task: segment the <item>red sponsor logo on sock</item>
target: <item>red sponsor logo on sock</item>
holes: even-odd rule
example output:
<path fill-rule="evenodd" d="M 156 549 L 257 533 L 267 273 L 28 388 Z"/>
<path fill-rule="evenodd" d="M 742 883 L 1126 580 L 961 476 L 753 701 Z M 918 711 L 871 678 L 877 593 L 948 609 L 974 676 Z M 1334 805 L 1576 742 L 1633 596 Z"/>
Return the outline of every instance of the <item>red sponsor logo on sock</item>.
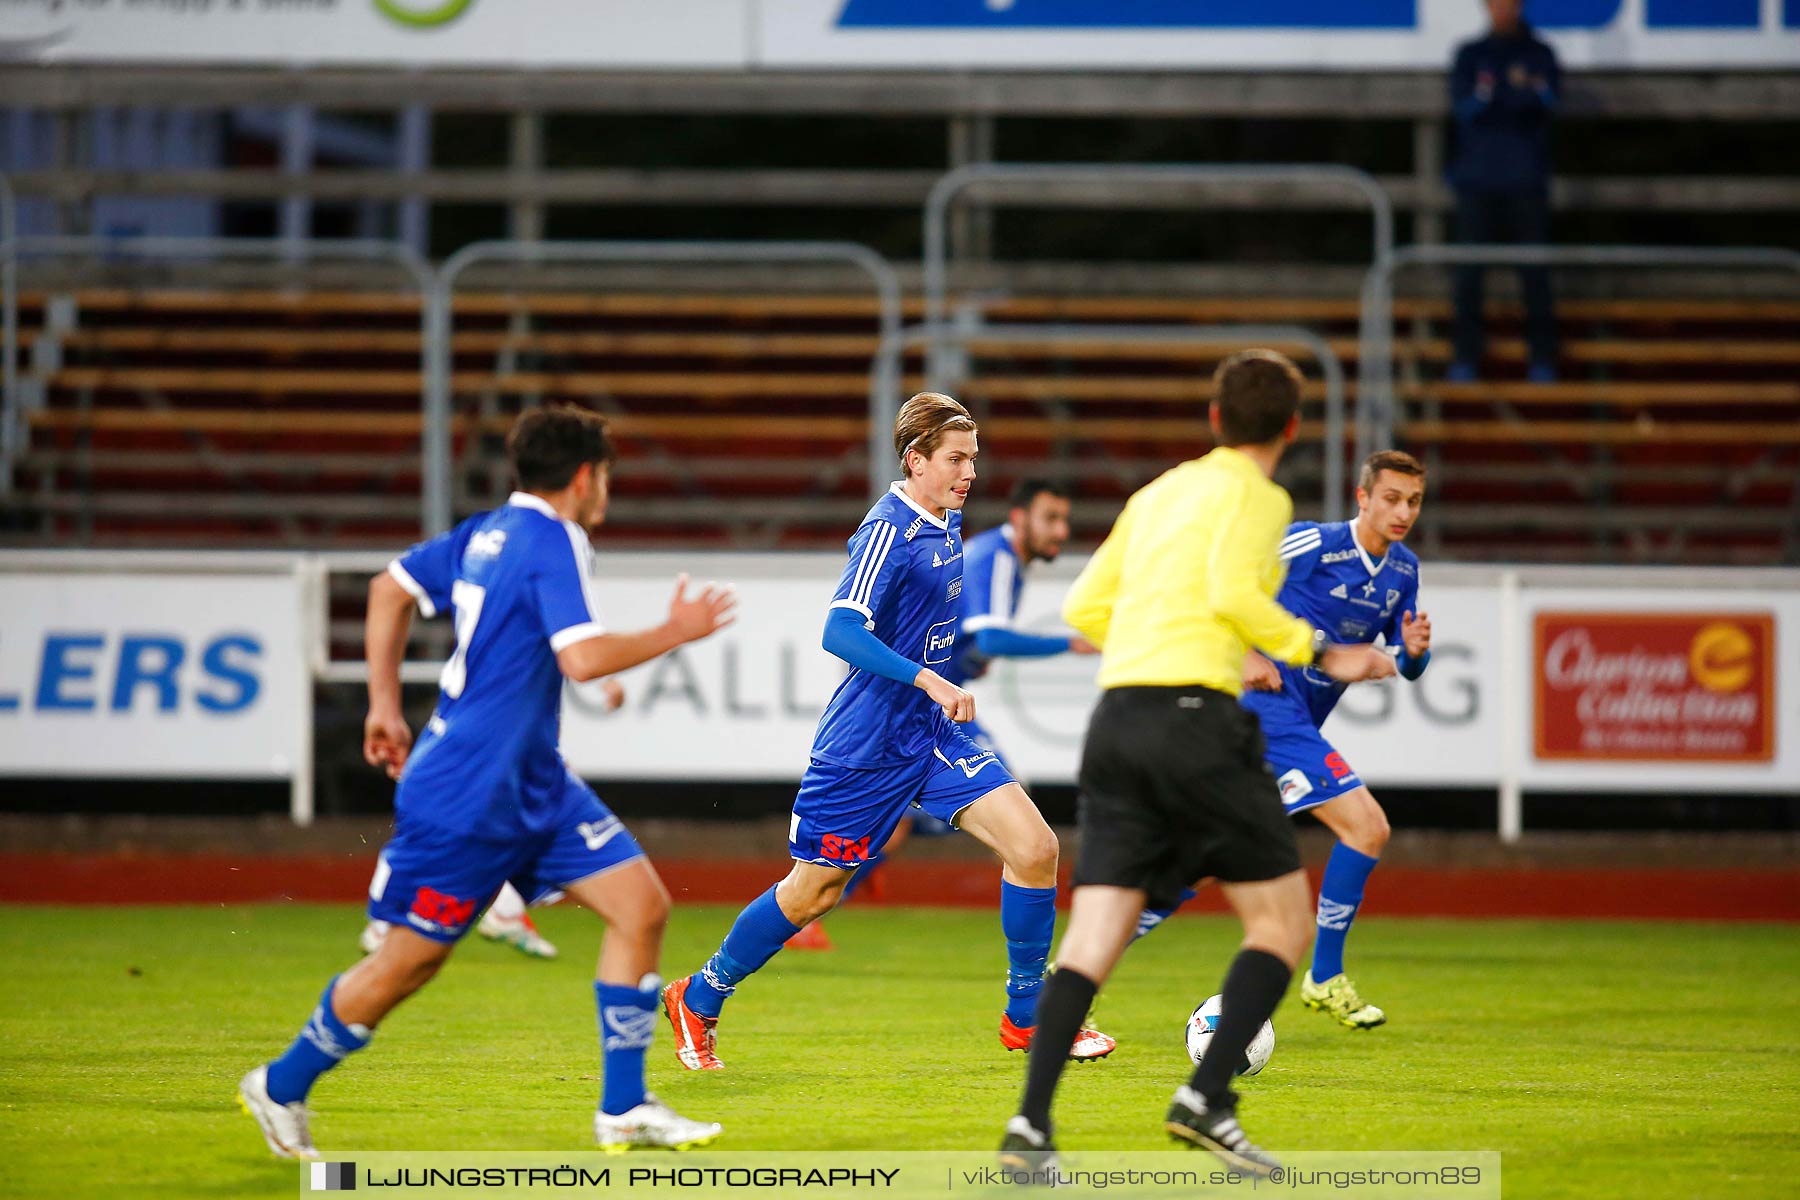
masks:
<path fill-rule="evenodd" d="M 870 837 L 864 837 L 853 841 L 837 835 L 824 835 L 821 844 L 821 853 L 823 857 L 834 861 L 855 863 L 868 861 L 870 857 Z"/>
<path fill-rule="evenodd" d="M 426 885 L 418 889 L 410 909 L 411 913 L 424 921 L 443 929 L 455 929 L 467 924 L 474 914 L 475 903 L 473 899 L 466 900 L 442 893 Z"/>

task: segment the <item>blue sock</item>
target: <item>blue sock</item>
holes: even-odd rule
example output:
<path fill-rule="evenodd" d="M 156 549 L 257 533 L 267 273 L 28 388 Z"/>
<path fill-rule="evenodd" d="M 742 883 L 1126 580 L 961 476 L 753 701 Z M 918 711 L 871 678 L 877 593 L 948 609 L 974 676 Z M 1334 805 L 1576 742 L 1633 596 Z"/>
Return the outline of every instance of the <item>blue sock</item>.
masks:
<path fill-rule="evenodd" d="M 885 862 L 887 857 L 884 851 L 878 849 L 860 866 L 852 874 L 846 885 L 840 904 L 850 899 L 871 874 Z"/>
<path fill-rule="evenodd" d="M 644 1060 L 655 1029 L 661 980 L 654 975 L 647 975 L 637 987 L 598 982 L 594 984 L 603 1060 L 603 1089 L 600 1107 L 608 1115 L 620 1115 L 644 1102 L 646 1094 L 644 1079 Z"/>
<path fill-rule="evenodd" d="M 1321 983 L 1343 972 L 1343 950 L 1345 939 L 1362 900 L 1366 881 L 1379 860 L 1361 853 L 1340 842 L 1333 849 L 1322 880 L 1317 911 L 1317 933 L 1311 972 L 1313 983 Z"/>
<path fill-rule="evenodd" d="M 1188 901 L 1196 897 L 1197 892 L 1192 889 L 1183 888 L 1175 905 L 1164 908 L 1147 908 L 1141 911 L 1133 941 L 1140 939 L 1156 928 Z"/>
<path fill-rule="evenodd" d="M 332 996 L 338 976 L 327 984 L 312 1015 L 294 1042 L 282 1056 L 267 1065 L 267 1088 L 270 1098 L 281 1105 L 304 1100 L 318 1077 L 338 1064 L 349 1054 L 367 1045 L 374 1032 L 366 1026 L 345 1024 L 332 1012 Z"/>
<path fill-rule="evenodd" d="M 1006 1015 L 1017 1027 L 1034 1026 L 1037 999 L 1042 988 L 1054 931 L 1056 888 L 1029 888 L 1011 884 L 1003 880 L 1001 887 L 1001 924 L 1007 943 L 1009 967 L 1006 989 L 1007 998 Z"/>
<path fill-rule="evenodd" d="M 717 1018 L 724 1003 L 742 980 L 765 965 L 799 929 L 781 911 L 775 899 L 776 888 L 772 887 L 742 911 L 716 952 L 699 972 L 692 976 L 686 995 L 687 1005 L 698 1015 Z"/>

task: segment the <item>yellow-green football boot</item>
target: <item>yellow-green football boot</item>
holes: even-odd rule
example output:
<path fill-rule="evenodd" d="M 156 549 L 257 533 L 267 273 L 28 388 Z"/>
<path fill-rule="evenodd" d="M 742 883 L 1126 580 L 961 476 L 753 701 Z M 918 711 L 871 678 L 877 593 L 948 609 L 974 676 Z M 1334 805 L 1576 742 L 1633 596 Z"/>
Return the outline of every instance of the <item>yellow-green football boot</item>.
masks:
<path fill-rule="evenodd" d="M 1381 1009 L 1362 1000 L 1353 983 L 1346 975 L 1341 973 L 1321 983 L 1314 983 L 1309 972 L 1302 980 L 1301 997 L 1305 1006 L 1309 1009 L 1326 1013 L 1343 1026 L 1354 1029 L 1368 1029 L 1384 1024 L 1387 1018 Z"/>

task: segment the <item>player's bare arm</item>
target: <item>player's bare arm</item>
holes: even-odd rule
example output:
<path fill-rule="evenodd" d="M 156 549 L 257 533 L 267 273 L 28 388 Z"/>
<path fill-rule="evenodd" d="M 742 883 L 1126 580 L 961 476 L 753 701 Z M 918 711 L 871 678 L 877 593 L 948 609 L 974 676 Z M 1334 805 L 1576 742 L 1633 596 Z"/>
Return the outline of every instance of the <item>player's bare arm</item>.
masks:
<path fill-rule="evenodd" d="M 729 585 L 706 584 L 695 596 L 688 596 L 689 577 L 685 574 L 678 577 L 665 621 L 656 627 L 632 633 L 605 633 L 573 643 L 557 653 L 557 663 L 564 676 L 579 683 L 616 674 L 687 644 L 704 638 L 730 625 L 735 620 L 737 595 Z"/>
<path fill-rule="evenodd" d="M 1271 660 L 1253 648 L 1246 653 L 1243 671 L 1243 682 L 1246 690 L 1265 691 L 1280 691 L 1282 684 L 1278 669 Z"/>
<path fill-rule="evenodd" d="M 1398 669 L 1392 657 L 1383 650 L 1371 645 L 1331 645 L 1320 654 L 1316 665 L 1330 677 L 1344 683 L 1353 683 L 1377 680 L 1394 676 Z"/>
<path fill-rule="evenodd" d="M 942 707 L 946 716 L 954 722 L 965 723 L 975 718 L 975 700 L 972 694 L 946 680 L 934 671 L 922 667 L 913 682 Z"/>
<path fill-rule="evenodd" d="M 1402 615 L 1402 641 L 1406 654 L 1411 658 L 1418 659 L 1430 650 L 1432 630 L 1429 615 L 1422 611 L 1416 614 L 1409 612 Z"/>
<path fill-rule="evenodd" d="M 365 719 L 363 753 L 368 765 L 384 769 L 389 777 L 397 780 L 410 752 L 412 736 L 401 709 L 400 669 L 414 611 L 414 598 L 385 571 L 371 579 L 365 622 L 365 656 L 368 673 L 369 710 Z"/>

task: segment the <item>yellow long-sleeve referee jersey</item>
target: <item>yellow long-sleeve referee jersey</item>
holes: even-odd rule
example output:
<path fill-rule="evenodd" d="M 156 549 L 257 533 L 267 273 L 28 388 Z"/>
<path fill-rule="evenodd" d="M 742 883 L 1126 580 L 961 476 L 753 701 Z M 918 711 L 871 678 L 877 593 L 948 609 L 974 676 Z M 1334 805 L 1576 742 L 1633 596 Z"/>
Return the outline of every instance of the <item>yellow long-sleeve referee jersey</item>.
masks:
<path fill-rule="evenodd" d="M 1251 644 L 1278 661 L 1298 664 L 1311 658 L 1312 625 L 1281 608 L 1274 599 L 1285 575 L 1277 546 L 1292 516 L 1292 499 L 1245 454 L 1225 446 L 1171 469 L 1135 493 L 1067 596 L 1062 615 L 1071 626 L 1102 649 L 1101 687 L 1199 685 L 1240 696 L 1243 660 Z"/>

